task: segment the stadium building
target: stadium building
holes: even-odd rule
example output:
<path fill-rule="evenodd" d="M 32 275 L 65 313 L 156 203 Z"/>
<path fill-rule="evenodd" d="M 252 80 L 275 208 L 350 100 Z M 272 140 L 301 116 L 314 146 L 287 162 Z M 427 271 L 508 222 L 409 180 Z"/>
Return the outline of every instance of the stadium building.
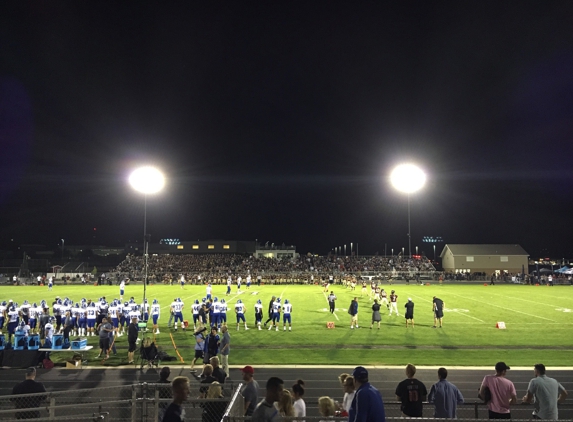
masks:
<path fill-rule="evenodd" d="M 493 273 L 499 274 L 504 273 L 520 273 L 525 271 L 528 267 L 528 261 L 529 255 L 520 245 L 510 244 L 446 244 L 440 255 L 444 271 L 458 273 L 470 273 L 483 272 L 489 275 Z"/>

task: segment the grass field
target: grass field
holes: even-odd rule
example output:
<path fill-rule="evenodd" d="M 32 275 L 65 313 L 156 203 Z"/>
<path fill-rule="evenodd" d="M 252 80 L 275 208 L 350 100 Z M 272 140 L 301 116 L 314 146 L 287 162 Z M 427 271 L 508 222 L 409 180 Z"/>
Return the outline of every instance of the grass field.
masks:
<path fill-rule="evenodd" d="M 369 329 L 371 314 L 369 297 L 360 297 L 360 287 L 353 292 L 341 286 L 332 287 L 338 298 L 335 316 L 329 314 L 326 296 L 320 286 L 253 286 L 238 296 L 235 287 L 231 296 L 225 297 L 226 286 L 213 286 L 214 295 L 227 300 L 231 311 L 238 297 L 247 305 L 247 320 L 251 329 L 236 331 L 234 312 L 227 314 L 231 336 L 230 364 L 357 364 L 388 365 L 412 362 L 418 365 L 489 365 L 503 359 L 511 365 L 529 366 L 538 361 L 554 366 L 570 365 L 573 360 L 573 288 L 569 286 L 467 285 L 438 285 L 424 286 L 399 284 L 385 287 L 388 292 L 394 288 L 399 296 L 398 305 L 401 315 L 389 317 L 383 312 L 381 329 Z M 109 300 L 119 296 L 118 287 L 72 286 L 57 286 L 49 293 L 46 287 L 25 286 L 15 287 L 0 287 L 0 300 L 12 299 L 20 303 L 25 299 L 35 303 L 45 298 L 50 304 L 56 295 L 78 301 L 83 297 L 96 299 L 103 295 Z M 169 305 L 175 297 L 181 297 L 185 304 L 185 319 L 192 321 L 190 306 L 192 302 L 205 296 L 205 286 L 186 286 L 184 290 L 177 286 L 154 285 L 147 288 L 147 298 L 157 298 L 162 306 L 158 344 L 170 355 L 176 355 L 167 325 Z M 280 296 L 293 304 L 293 332 L 257 331 L 254 323 L 254 303 L 261 298 L 266 312 L 271 295 Z M 190 331 L 179 331 L 173 334 L 173 339 L 186 364 L 192 361 L 194 341 Z M 445 302 L 444 329 L 433 329 L 432 298 L 435 294 Z M 347 310 L 353 296 L 358 296 L 360 329 L 351 330 Z M 415 328 L 406 329 L 403 315 L 404 305 L 409 296 L 415 303 Z M 126 336 L 117 339 L 118 356 L 110 358 L 105 365 L 118 365 L 126 362 Z M 126 297 L 134 296 L 141 303 L 143 286 L 126 286 Z M 495 329 L 498 321 L 506 322 L 506 330 Z M 89 352 L 90 363 L 99 364 L 94 353 Z M 327 321 L 335 322 L 336 329 L 326 329 Z M 97 337 L 89 337 L 89 343 L 97 347 Z"/>

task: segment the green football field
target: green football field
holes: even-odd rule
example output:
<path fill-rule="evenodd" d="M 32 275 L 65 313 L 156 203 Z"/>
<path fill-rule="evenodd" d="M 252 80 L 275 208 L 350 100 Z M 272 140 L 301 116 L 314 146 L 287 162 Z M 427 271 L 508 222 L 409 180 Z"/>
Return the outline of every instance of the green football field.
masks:
<path fill-rule="evenodd" d="M 225 296 L 226 286 L 213 286 L 214 296 L 226 299 L 229 305 L 228 322 L 231 335 L 230 364 L 274 364 L 353 365 L 357 364 L 384 365 L 404 364 L 410 362 L 420 365 L 489 365 L 503 359 L 512 365 L 529 366 L 539 361 L 552 366 L 569 366 L 573 360 L 573 290 L 572 286 L 468 285 L 437 285 L 425 286 L 397 284 L 383 286 L 388 293 L 394 288 L 398 296 L 398 306 L 401 316 L 388 316 L 384 311 L 381 329 L 370 329 L 371 303 L 367 296 L 361 297 L 360 287 L 353 292 L 342 286 L 332 287 L 338 298 L 335 315 L 329 314 L 326 296 L 321 286 L 278 285 L 254 286 L 238 295 L 234 285 L 232 295 Z M 184 291 L 178 286 L 151 285 L 146 292 L 150 301 L 156 297 L 162 306 L 158 343 L 168 354 L 176 356 L 175 344 L 186 365 L 192 361 L 194 341 L 191 330 L 174 332 L 167 328 L 169 306 L 175 297 L 181 297 L 185 304 L 185 319 L 192 321 L 190 307 L 193 301 L 205 297 L 205 286 L 185 286 Z M 0 287 L 0 300 L 12 299 L 20 303 L 25 299 L 35 303 L 44 298 L 50 304 L 56 295 L 78 301 L 83 297 L 95 300 L 104 295 L 108 301 L 119 296 L 118 286 L 56 286 L 50 293 L 45 286 Z M 257 330 L 254 324 L 254 304 L 259 298 L 263 302 L 265 314 L 271 295 L 280 296 L 293 304 L 293 332 Z M 434 295 L 444 300 L 446 308 L 443 329 L 433 329 L 432 299 Z M 238 297 L 247 305 L 246 317 L 250 330 L 236 330 L 233 308 Z M 118 355 L 107 360 L 106 365 L 118 365 L 126 362 L 127 339 L 123 336 L 117 339 Z M 351 330 L 347 310 L 353 296 L 359 297 L 359 328 Z M 403 312 L 408 296 L 415 302 L 415 328 L 406 328 Z M 141 304 L 143 286 L 126 286 L 126 297 L 134 296 Z M 92 364 L 100 364 L 91 351 L 88 355 Z M 89 343 L 97 347 L 97 337 L 89 337 Z M 496 329 L 497 322 L 504 322 L 507 329 Z M 326 329 L 327 322 L 334 322 L 336 328 Z"/>

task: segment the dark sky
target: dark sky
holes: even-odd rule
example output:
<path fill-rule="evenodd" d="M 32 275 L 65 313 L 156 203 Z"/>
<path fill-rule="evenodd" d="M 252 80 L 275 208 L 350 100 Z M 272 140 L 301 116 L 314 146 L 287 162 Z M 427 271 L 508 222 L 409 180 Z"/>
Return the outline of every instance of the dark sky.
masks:
<path fill-rule="evenodd" d="M 143 236 L 143 198 L 127 185 L 128 172 L 139 163 L 154 163 L 168 175 L 167 190 L 148 200 L 148 222 L 153 241 L 167 236 L 184 240 L 224 238 L 295 244 L 300 252 L 327 253 L 332 247 L 358 242 L 361 255 L 407 248 L 407 199 L 389 186 L 387 177 L 393 165 L 408 160 L 422 165 L 429 177 L 426 188 L 412 197 L 412 244 L 430 254 L 431 246 L 422 246 L 421 236 L 442 236 L 448 243 L 520 243 L 533 256 L 572 257 L 573 162 L 573 1 L 504 2 L 366 1 L 358 2 L 207 2 L 84 1 L 80 2 L 14 1 L 1 3 L 0 22 L 0 246 L 10 241 L 56 245 L 62 237 L 68 244 L 91 243 L 118 245 Z"/>

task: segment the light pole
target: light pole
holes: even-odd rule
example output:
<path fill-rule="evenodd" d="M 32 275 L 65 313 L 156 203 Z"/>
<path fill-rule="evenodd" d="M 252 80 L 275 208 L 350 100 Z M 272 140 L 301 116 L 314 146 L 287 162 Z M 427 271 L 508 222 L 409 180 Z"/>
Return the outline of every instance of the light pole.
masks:
<path fill-rule="evenodd" d="M 65 242 L 64 239 L 61 239 L 62 243 L 62 262 L 64 258 L 64 246 Z"/>
<path fill-rule="evenodd" d="M 154 167 L 146 166 L 134 170 L 129 177 L 129 182 L 132 188 L 137 191 L 144 194 L 144 224 L 143 228 L 144 240 L 144 279 L 143 302 L 145 304 L 146 296 L 146 287 L 148 283 L 148 250 L 149 236 L 147 233 L 147 195 L 158 193 L 162 190 L 165 184 L 165 179 L 161 171 Z"/>
<path fill-rule="evenodd" d="M 345 243 L 344 248 L 344 256 L 346 256 L 346 250 L 347 246 Z"/>
<path fill-rule="evenodd" d="M 417 166 L 413 164 L 400 164 L 393 169 L 390 175 L 390 181 L 394 188 L 399 191 L 407 194 L 408 208 L 408 233 L 407 233 L 409 244 L 409 256 L 412 257 L 411 244 L 411 228 L 410 205 L 410 194 L 414 193 L 421 189 L 425 185 L 426 179 L 425 173 Z"/>

